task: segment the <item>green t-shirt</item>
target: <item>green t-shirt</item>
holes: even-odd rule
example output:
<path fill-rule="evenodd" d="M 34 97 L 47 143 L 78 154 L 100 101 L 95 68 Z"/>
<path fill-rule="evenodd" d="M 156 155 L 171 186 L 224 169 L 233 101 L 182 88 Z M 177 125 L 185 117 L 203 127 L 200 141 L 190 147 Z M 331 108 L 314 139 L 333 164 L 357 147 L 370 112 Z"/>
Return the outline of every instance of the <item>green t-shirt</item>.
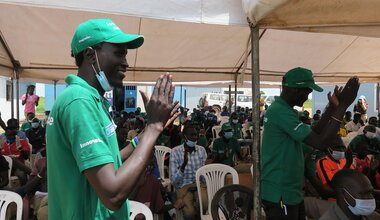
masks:
<path fill-rule="evenodd" d="M 241 139 L 242 137 L 242 125 L 239 123 L 233 124 L 235 123 L 230 122 L 232 123 L 230 123 L 233 130 L 233 137 L 237 139 Z"/>
<path fill-rule="evenodd" d="M 25 132 L 29 129 L 32 128 L 31 124 L 32 123 L 26 122 L 24 123 L 23 123 L 20 129 L 21 131 Z"/>
<path fill-rule="evenodd" d="M 301 143 L 311 133 L 311 128 L 307 125 L 299 121 L 297 113 L 280 97 L 275 97 L 275 101 L 267 110 L 264 120 L 264 129 L 262 142 L 261 159 L 261 185 L 262 199 L 275 203 L 282 201 L 286 204 L 291 205 L 299 204 L 303 199 L 303 194 L 302 190 L 304 181 L 304 158 Z"/>
<path fill-rule="evenodd" d="M 241 149 L 240 145 L 237 140 L 233 137 L 229 139 L 227 143 L 224 141 L 222 137 L 216 139 L 213 143 L 212 154 L 217 161 L 227 165 L 232 166 L 233 164 L 233 156 L 236 152 L 236 154 L 240 154 Z M 223 160 L 221 161 L 218 160 Z"/>
<path fill-rule="evenodd" d="M 357 153 L 357 149 L 359 144 L 364 144 L 368 146 L 368 148 L 373 150 L 380 151 L 379 140 L 376 138 L 370 139 L 365 136 L 365 134 L 361 134 L 363 135 L 358 135 L 354 138 L 352 140 L 349 145 L 349 147 L 352 151 L 353 152 Z"/>
<path fill-rule="evenodd" d="M 107 163 L 113 163 L 116 170 L 122 165 L 116 136 L 115 127 L 108 112 L 109 105 L 106 99 L 99 95 L 98 91 L 89 85 L 80 77 L 73 75 L 68 75 L 65 80 L 69 85 L 60 95 L 57 99 L 47 121 L 47 140 L 48 168 L 49 204 L 48 208 L 49 215 L 49 219 L 60 220 L 74 219 L 78 220 L 129 219 L 129 204 L 127 200 L 118 211 L 112 211 L 106 208 L 101 201 L 83 173 L 84 170 Z"/>

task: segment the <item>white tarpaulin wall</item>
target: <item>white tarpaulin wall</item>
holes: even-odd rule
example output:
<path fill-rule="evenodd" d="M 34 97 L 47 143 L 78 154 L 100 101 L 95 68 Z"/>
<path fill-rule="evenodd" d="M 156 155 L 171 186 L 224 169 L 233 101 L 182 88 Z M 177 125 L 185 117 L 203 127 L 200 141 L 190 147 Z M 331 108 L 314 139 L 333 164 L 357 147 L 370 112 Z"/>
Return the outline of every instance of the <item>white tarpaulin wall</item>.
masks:
<path fill-rule="evenodd" d="M 145 35 L 145 44 L 140 49 L 129 51 L 128 60 L 133 71 L 127 72 L 126 80 L 144 82 L 153 81 L 165 70 L 173 73 L 176 81 L 230 81 L 235 79 L 235 73 L 242 62 L 250 32 L 240 1 L 234 0 L 190 0 L 186 1 L 172 0 L 152 1 L 146 0 L 134 1 L 130 0 L 98 1 L 60 1 L 56 0 L 44 1 L 40 0 L 30 1 L 0 1 L 0 30 L 13 55 L 23 68 L 20 74 L 20 79 L 49 83 L 53 80 L 62 80 L 68 74 L 76 72 L 73 58 L 70 57 L 70 44 L 73 33 L 78 24 L 89 19 L 98 18 L 110 18 L 128 33 Z M 378 82 L 380 74 L 380 39 L 373 37 L 379 37 L 380 13 L 375 13 L 375 9 L 380 7 L 380 2 L 373 0 L 348 0 L 343 3 L 337 0 L 323 0 L 315 2 L 311 0 L 297 1 L 293 0 L 286 4 L 259 22 L 261 28 L 301 29 L 316 32 L 325 32 L 355 34 L 359 36 L 301 32 L 267 29 L 260 41 L 260 59 L 261 81 L 280 82 L 284 72 L 296 66 L 301 66 L 312 69 L 315 73 L 317 82 L 344 82 L 351 75 L 359 75 L 362 82 Z M 9 76 L 13 74 L 12 66 L 4 48 L 0 48 L 0 74 Z M 246 69 L 245 80 L 251 80 L 250 62 Z M 267 1 L 257 1 L 264 5 Z"/>

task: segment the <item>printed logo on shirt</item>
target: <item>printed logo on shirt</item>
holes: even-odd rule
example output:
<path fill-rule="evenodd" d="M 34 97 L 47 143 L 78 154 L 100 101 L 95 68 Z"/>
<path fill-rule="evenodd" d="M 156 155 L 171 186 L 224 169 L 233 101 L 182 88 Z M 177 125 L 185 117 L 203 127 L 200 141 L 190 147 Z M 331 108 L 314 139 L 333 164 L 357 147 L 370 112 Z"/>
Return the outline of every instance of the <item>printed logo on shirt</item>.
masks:
<path fill-rule="evenodd" d="M 86 142 L 82 144 L 80 144 L 80 147 L 83 148 L 92 144 L 97 143 L 103 143 L 103 141 L 98 138 L 96 139 L 94 139 Z"/>
<path fill-rule="evenodd" d="M 107 137 L 109 137 L 113 135 L 114 133 L 115 135 L 116 125 L 113 123 L 112 123 L 107 126 L 105 128 L 106 133 Z"/>
<path fill-rule="evenodd" d="M 53 117 L 49 116 L 46 122 L 47 125 L 53 125 L 54 121 Z"/>
<path fill-rule="evenodd" d="M 264 123 L 268 122 L 268 118 L 266 117 L 265 116 L 263 121 L 266 122 Z"/>

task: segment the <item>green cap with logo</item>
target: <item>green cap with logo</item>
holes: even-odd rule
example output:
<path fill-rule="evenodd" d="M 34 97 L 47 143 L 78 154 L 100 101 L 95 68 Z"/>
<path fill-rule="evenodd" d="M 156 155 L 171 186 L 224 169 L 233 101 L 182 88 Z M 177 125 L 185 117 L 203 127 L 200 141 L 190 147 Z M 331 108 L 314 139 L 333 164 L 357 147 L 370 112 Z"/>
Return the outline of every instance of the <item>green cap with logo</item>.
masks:
<path fill-rule="evenodd" d="M 232 126 L 231 126 L 230 122 L 227 122 L 223 124 L 221 129 L 223 130 L 221 131 L 232 130 Z"/>
<path fill-rule="evenodd" d="M 284 77 L 286 81 L 281 84 L 288 87 L 309 88 L 310 88 L 319 92 L 323 92 L 323 89 L 317 85 L 315 83 L 311 70 L 299 67 L 292 69 L 287 72 Z"/>
<path fill-rule="evenodd" d="M 73 55 L 75 56 L 87 48 L 102 42 L 117 43 L 127 43 L 128 49 L 135 49 L 141 46 L 144 41 L 144 36 L 140 35 L 125 34 L 112 20 L 108 19 L 93 19 L 80 24 L 77 28 L 75 32 L 71 43 L 71 47 Z"/>

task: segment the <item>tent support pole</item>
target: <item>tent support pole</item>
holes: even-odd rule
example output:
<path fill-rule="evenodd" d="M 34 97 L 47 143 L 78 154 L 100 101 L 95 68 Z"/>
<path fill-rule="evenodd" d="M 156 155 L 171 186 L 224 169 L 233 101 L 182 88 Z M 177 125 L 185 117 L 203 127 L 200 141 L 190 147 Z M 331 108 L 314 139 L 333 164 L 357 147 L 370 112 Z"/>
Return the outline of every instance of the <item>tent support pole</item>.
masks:
<path fill-rule="evenodd" d="M 234 106 L 234 110 L 236 113 L 237 107 L 237 81 L 238 73 L 235 73 L 235 92 L 234 93 L 235 99 L 234 103 L 235 101 Z"/>
<path fill-rule="evenodd" d="M 252 157 L 253 155 L 253 172 L 254 198 L 253 202 L 254 214 L 254 219 L 261 219 L 261 206 L 260 183 L 260 110 L 259 106 L 260 96 L 260 83 L 259 60 L 259 25 L 254 26 L 250 25 L 251 33 L 251 46 L 252 56 L 251 54 L 252 62 L 252 110 L 253 134 Z"/>
<path fill-rule="evenodd" d="M 180 105 L 182 105 L 182 98 L 183 93 L 182 89 L 183 91 L 183 87 L 181 84 L 180 89 Z"/>
<path fill-rule="evenodd" d="M 54 102 L 56 99 L 56 88 L 58 80 L 53 80 L 54 84 Z"/>
<path fill-rule="evenodd" d="M 14 73 L 16 77 L 16 106 L 17 120 L 20 121 L 20 112 L 19 99 L 20 95 L 18 94 L 20 94 L 19 79 L 19 72 L 18 70 L 14 70 Z"/>
<path fill-rule="evenodd" d="M 14 88 L 15 90 L 14 86 L 15 88 L 14 83 L 14 79 L 15 78 L 11 77 L 11 118 L 14 118 Z"/>
<path fill-rule="evenodd" d="M 232 99 L 231 94 L 231 85 L 229 85 L 229 94 L 228 92 L 229 96 L 228 109 L 230 114 L 232 109 L 232 107 L 231 109 L 232 105 L 232 102 L 231 97 Z"/>
<path fill-rule="evenodd" d="M 184 108 L 186 108 L 187 102 L 186 104 L 187 94 L 186 88 L 184 91 Z"/>

